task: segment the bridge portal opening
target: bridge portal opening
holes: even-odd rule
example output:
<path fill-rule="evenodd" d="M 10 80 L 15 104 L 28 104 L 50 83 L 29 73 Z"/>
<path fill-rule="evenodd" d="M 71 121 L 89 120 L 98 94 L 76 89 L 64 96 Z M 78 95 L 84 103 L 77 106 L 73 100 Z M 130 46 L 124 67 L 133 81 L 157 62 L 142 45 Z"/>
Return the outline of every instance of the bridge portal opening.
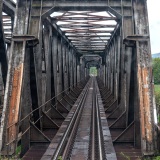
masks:
<path fill-rule="evenodd" d="M 95 67 L 90 67 L 90 76 L 97 76 L 97 68 Z"/>

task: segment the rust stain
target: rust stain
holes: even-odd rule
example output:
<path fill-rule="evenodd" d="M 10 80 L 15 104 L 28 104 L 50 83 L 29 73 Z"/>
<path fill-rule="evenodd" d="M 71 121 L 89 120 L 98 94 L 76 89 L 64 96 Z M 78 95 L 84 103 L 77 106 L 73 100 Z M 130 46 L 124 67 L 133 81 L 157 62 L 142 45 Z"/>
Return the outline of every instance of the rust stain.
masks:
<path fill-rule="evenodd" d="M 145 139 L 145 130 L 144 115 L 143 100 L 142 84 L 141 75 L 141 68 L 142 67 L 138 66 L 138 78 L 139 90 L 139 94 L 140 98 L 139 96 L 140 104 L 140 114 L 141 128 L 141 133 L 142 139 Z"/>
<path fill-rule="evenodd" d="M 150 70 L 146 67 L 141 68 L 143 67 L 138 66 L 138 77 L 139 87 L 140 103 L 140 114 L 141 126 L 141 130 L 142 138 L 147 140 L 148 142 L 152 142 L 153 138 L 152 135 L 152 131 L 151 114 L 150 110 L 151 108 L 150 104 L 149 89 L 149 72 Z"/>
<path fill-rule="evenodd" d="M 150 103 L 150 99 L 149 94 L 150 96 L 149 85 L 150 85 L 149 82 L 149 72 L 150 72 L 148 68 L 143 68 L 142 70 L 143 74 L 142 72 L 143 78 L 143 95 L 144 101 L 145 115 L 145 119 L 146 135 L 148 142 L 152 142 L 152 130 L 151 115 L 150 109 L 151 110 L 150 106 L 151 108 Z"/>
<path fill-rule="evenodd" d="M 17 129 L 16 124 L 18 122 L 19 110 L 20 101 L 21 89 L 22 84 L 23 68 L 23 64 L 20 65 L 16 68 L 15 69 L 13 75 L 12 88 L 10 100 L 9 107 L 8 124 L 8 142 L 9 142 L 13 141 L 16 137 L 17 133 Z M 13 124 L 15 125 L 12 125 Z"/>

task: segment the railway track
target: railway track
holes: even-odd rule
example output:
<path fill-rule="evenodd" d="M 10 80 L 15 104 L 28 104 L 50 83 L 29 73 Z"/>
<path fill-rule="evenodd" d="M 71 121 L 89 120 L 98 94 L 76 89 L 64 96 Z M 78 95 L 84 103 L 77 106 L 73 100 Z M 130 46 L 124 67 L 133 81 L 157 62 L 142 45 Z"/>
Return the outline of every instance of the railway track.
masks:
<path fill-rule="evenodd" d="M 80 110 L 76 119 L 73 127 L 68 141 L 62 154 L 62 159 L 90 159 L 94 160 L 95 158 L 100 160 L 104 160 L 105 159 L 104 152 L 104 146 L 102 142 L 102 137 L 100 125 L 99 109 L 97 105 L 97 101 L 95 83 L 95 79 L 92 79 L 91 82 L 87 87 L 85 96 L 83 97 L 83 101 L 80 107 Z M 54 159 L 57 159 L 57 156 L 55 156 Z"/>
<path fill-rule="evenodd" d="M 42 158 L 43 160 L 47 159 L 51 159 L 56 160 L 60 157 L 65 160 L 88 160 L 86 159 L 93 160 L 103 160 L 108 159 L 108 155 L 113 160 L 117 160 L 116 155 L 114 150 L 110 133 L 107 127 L 107 120 L 106 122 L 104 111 L 102 106 L 99 106 L 99 96 L 98 98 L 99 92 L 97 82 L 95 78 L 91 78 L 85 88 L 81 97 L 80 96 L 80 101 L 77 106 L 75 110 L 73 106 L 74 112 L 73 114 L 72 110 L 70 115 L 68 115 L 70 118 L 70 122 L 64 134 L 59 142 L 57 147 L 54 147 L 57 143 L 56 139 L 52 141 L 52 142 L 50 146 Z M 52 153 L 52 155 L 50 154 L 48 153 Z M 105 121 L 106 123 L 103 122 Z"/>

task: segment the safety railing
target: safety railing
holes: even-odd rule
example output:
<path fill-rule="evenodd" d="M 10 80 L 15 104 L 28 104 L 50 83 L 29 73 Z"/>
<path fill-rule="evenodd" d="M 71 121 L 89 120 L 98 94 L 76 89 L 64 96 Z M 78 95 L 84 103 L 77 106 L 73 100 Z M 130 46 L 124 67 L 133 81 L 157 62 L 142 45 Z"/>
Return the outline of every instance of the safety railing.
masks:
<path fill-rule="evenodd" d="M 49 103 L 50 103 L 50 107 L 51 106 L 48 110 L 45 110 L 45 113 L 50 112 L 48 111 L 52 109 L 52 107 L 56 107 L 57 103 L 57 101 L 54 105 L 51 103 L 50 102 L 53 102 L 51 101 L 55 99 L 59 96 L 62 96 L 63 99 L 64 95 L 63 94 L 67 92 L 68 93 L 77 86 L 81 84 L 82 82 L 88 78 L 88 77 L 86 78 L 85 79 L 78 82 L 72 85 L 66 89 L 50 99 L 51 100 L 46 101 L 46 102 L 35 109 L 33 110 L 23 118 L 19 120 L 19 121 L 8 126 L 7 127 L 8 132 L 13 126 L 20 126 L 23 122 L 24 121 L 27 119 L 31 120 L 29 119 L 32 117 L 33 113 L 41 109 L 47 105 Z M 16 138 L 15 138 L 12 140 L 6 143 L 5 145 L 7 149 L 7 154 L 5 155 L 11 155 L 9 154 L 10 150 L 10 145 L 15 142 L 17 141 L 17 137 L 16 135 Z M 21 139 L 23 135 L 27 133 L 30 130 L 31 126 L 29 126 L 29 127 L 25 129 L 26 130 L 22 132 L 18 138 Z M 43 114 L 37 119 L 35 120 L 37 121 L 32 121 L 32 125 L 33 123 L 34 125 L 42 119 L 43 115 Z M 33 108 L 31 105 L 30 108 Z"/>

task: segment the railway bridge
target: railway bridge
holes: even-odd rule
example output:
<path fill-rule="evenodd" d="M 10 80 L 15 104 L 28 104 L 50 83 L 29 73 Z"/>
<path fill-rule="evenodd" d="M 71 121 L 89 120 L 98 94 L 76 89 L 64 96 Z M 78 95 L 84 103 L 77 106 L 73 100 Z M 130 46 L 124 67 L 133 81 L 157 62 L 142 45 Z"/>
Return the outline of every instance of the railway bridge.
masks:
<path fill-rule="evenodd" d="M 2 156 L 14 156 L 19 146 L 21 147 L 20 157 L 25 160 L 73 159 L 74 160 L 92 159 L 103 160 L 123 160 L 129 157 L 130 159 L 137 160 L 145 156 L 153 156 L 157 150 L 156 108 L 154 102 L 150 41 L 148 17 L 146 0 L 33 0 L 0 0 L 0 150 Z M 95 70 L 95 74 L 91 74 L 91 69 Z"/>

